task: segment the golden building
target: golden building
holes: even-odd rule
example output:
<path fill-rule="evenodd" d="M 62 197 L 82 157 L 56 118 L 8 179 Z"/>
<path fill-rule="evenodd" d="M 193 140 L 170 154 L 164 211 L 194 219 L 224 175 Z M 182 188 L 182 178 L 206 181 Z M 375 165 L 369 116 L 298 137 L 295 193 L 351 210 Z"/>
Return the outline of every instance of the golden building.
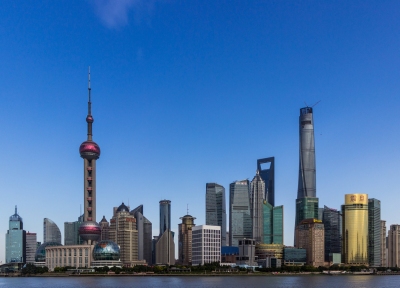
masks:
<path fill-rule="evenodd" d="M 342 258 L 345 264 L 358 265 L 369 265 L 368 258 L 368 194 L 345 194 L 345 203 L 342 207 L 342 237 L 343 241 L 342 246 Z"/>
<path fill-rule="evenodd" d="M 306 264 L 317 267 L 324 266 L 324 258 L 325 252 L 324 247 L 325 242 L 324 225 L 321 220 L 312 218 L 303 220 L 296 226 L 295 233 L 295 248 L 302 248 L 306 249 Z"/>
<path fill-rule="evenodd" d="M 258 260 L 267 259 L 267 257 L 277 258 L 278 259 L 282 259 L 283 257 L 283 249 L 284 245 L 282 244 L 257 244 L 255 248 L 255 257 L 256 255 Z"/>

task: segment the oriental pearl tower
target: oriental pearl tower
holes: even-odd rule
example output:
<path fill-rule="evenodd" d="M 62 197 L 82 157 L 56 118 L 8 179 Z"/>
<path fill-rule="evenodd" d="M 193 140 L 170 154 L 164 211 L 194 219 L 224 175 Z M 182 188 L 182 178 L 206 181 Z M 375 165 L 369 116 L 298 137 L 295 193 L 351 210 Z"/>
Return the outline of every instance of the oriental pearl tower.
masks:
<path fill-rule="evenodd" d="M 90 68 L 89 66 L 88 79 L 88 114 L 86 118 L 87 126 L 87 140 L 80 145 L 79 152 L 84 161 L 84 209 L 83 222 L 79 229 L 79 234 L 86 244 L 92 244 L 100 238 L 101 230 L 100 226 L 96 221 L 96 161 L 100 155 L 100 148 L 92 139 L 92 124 L 94 120 L 91 113 L 91 98 L 90 75 Z"/>

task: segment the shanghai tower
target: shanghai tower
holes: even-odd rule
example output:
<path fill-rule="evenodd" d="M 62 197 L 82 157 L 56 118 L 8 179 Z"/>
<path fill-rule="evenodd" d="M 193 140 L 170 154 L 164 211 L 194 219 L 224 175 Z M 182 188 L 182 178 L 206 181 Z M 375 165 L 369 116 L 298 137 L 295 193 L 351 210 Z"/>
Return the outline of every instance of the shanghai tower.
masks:
<path fill-rule="evenodd" d="M 316 170 L 315 153 L 314 132 L 313 109 L 312 107 L 305 107 L 300 109 L 299 126 L 299 170 L 298 187 L 296 203 L 296 217 L 295 226 L 297 226 L 302 220 L 310 218 L 318 219 L 318 198 L 316 198 Z"/>

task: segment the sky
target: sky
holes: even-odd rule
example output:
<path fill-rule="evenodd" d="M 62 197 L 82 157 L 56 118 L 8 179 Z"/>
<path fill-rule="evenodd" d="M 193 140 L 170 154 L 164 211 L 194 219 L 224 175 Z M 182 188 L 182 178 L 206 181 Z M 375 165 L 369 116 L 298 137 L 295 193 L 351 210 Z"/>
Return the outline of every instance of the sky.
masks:
<path fill-rule="evenodd" d="M 86 138 L 87 92 L 87 70 L 91 67 L 93 138 L 101 148 L 101 156 L 97 163 L 97 222 L 104 216 L 109 220 L 112 216 L 112 209 L 123 202 L 133 208 L 143 203 L 144 214 L 153 224 L 153 235 L 159 235 L 159 200 L 171 199 L 172 229 L 176 231 L 181 217 L 190 212 L 197 225 L 205 224 L 205 187 L 207 182 L 217 182 L 225 187 L 227 202 L 229 198 L 229 182 L 254 178 L 257 158 L 275 157 L 275 205 L 284 205 L 284 244 L 293 246 L 293 237 L 299 166 L 299 109 L 319 102 L 314 108 L 317 191 L 320 205 L 340 209 L 346 193 L 364 193 L 381 200 L 382 216 L 388 226 L 399 223 L 400 157 L 400 84 L 400 1 L 180 1 L 176 0 L 20 1 L 0 1 L 0 192 L 0 231 L 5 235 L 16 204 L 26 231 L 37 232 L 38 241 L 43 241 L 43 218 L 50 218 L 58 225 L 64 238 L 64 222 L 77 220 L 83 205 L 83 164 L 78 148 Z M 5 237 L 0 237 L 0 262 L 5 260 Z"/>

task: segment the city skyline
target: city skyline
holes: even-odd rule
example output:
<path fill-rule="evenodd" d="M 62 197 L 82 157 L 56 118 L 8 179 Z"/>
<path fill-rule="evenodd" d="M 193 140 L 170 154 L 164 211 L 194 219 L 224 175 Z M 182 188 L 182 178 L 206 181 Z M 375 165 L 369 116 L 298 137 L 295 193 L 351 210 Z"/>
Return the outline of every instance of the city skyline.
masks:
<path fill-rule="evenodd" d="M 2 69 L 0 75 L 1 122 L 3 139 L 0 143 L 0 185 L 4 198 L 0 212 L 0 230 L 5 234 L 8 228 L 7 220 L 17 204 L 26 231 L 37 233 L 38 241 L 43 241 L 42 220 L 50 218 L 60 227 L 82 214 L 82 161 L 76 154 L 86 128 L 82 118 L 86 113 L 87 66 L 92 66 L 92 82 L 96 128 L 94 138 L 102 147 L 101 161 L 97 163 L 97 222 L 103 215 L 111 219 L 110 208 L 124 202 L 133 207 L 144 205 L 147 217 L 153 224 L 153 235 L 158 235 L 158 202 L 162 199 L 172 200 L 171 230 L 176 231 L 189 203 L 189 214 L 196 218 L 196 225 L 205 224 L 204 183 L 216 182 L 227 188 L 234 181 L 254 177 L 256 159 L 275 156 L 275 203 L 285 206 L 285 244 L 292 246 L 298 171 L 298 109 L 322 101 L 314 108 L 318 203 L 340 210 L 344 194 L 364 193 L 381 201 L 381 218 L 387 221 L 387 227 L 400 222 L 395 210 L 398 205 L 395 196 L 400 186 L 399 120 L 400 90 L 397 79 L 400 64 L 397 14 L 400 4 L 396 2 L 287 4 L 281 3 L 195 3 L 153 2 L 152 6 L 130 5 L 116 23 L 105 17 L 98 5 L 91 1 L 71 5 L 60 3 L 49 5 L 3 3 L 0 16 Z M 4 249 L 0 249 L 0 262 L 5 260 Z M 5 236 L 0 238 L 0 248 L 5 246 Z"/>

